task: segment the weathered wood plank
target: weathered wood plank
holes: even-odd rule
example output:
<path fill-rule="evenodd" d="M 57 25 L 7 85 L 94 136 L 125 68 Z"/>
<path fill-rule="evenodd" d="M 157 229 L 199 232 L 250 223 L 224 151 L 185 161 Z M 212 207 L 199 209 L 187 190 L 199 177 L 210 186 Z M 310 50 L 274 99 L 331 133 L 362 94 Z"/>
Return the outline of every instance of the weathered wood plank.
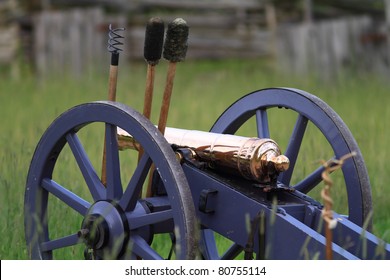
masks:
<path fill-rule="evenodd" d="M 16 25 L 11 25 L 9 26 L 0 28 L 0 63 L 10 63 L 14 58 L 16 54 L 19 43 L 18 36 L 18 26 Z"/>
<path fill-rule="evenodd" d="M 53 73 L 61 74 L 66 73 L 71 73 L 78 78 L 84 72 L 101 68 L 108 65 L 109 61 L 108 59 L 109 55 L 107 51 L 108 28 L 109 22 L 114 24 L 120 22 L 121 26 L 126 26 L 126 21 L 124 17 L 120 16 L 113 18 L 109 18 L 105 16 L 100 8 L 93 8 L 89 9 L 73 9 L 65 11 L 44 11 L 35 17 L 34 22 L 34 43 L 35 61 L 37 72 L 43 76 Z"/>
<path fill-rule="evenodd" d="M 266 20 L 265 16 L 263 12 L 253 14 L 249 17 L 239 18 L 236 14 L 228 13 L 222 13 L 210 12 L 199 14 L 191 14 L 180 12 L 173 12 L 168 15 L 159 15 L 166 23 L 174 19 L 179 17 L 185 19 L 190 25 L 190 29 L 196 28 L 223 29 L 236 28 L 239 24 L 243 24 L 247 26 L 266 26 Z M 130 27 L 135 26 L 144 26 L 151 16 L 146 15 L 136 15 L 132 17 L 131 16 Z"/>
<path fill-rule="evenodd" d="M 141 4 L 141 5 L 145 6 L 160 7 L 167 8 L 184 9 L 182 8 L 189 9 L 235 9 L 239 8 L 250 9 L 255 9 L 259 8 L 259 5 L 263 5 L 268 1 L 264 0 L 215 0 L 211 1 L 207 0 L 199 0 L 195 1 L 191 0 L 184 0 L 180 1 L 174 0 L 143 0 L 137 2 Z"/>
<path fill-rule="evenodd" d="M 308 24 L 301 24 L 280 28 L 278 36 L 277 53 L 277 58 L 279 67 L 284 70 L 305 75 L 316 73 L 326 79 L 337 76 L 345 66 L 359 66 L 366 69 L 370 68 L 379 54 L 369 50 L 369 45 L 362 44 L 362 38 L 372 26 L 372 22 L 370 18 L 366 17 L 356 17 L 354 18 L 347 18 L 324 21 Z M 381 48 L 377 46 L 376 51 Z"/>
<path fill-rule="evenodd" d="M 238 58 L 251 57 L 257 57 L 269 54 L 269 47 L 268 43 L 270 34 L 266 31 L 247 32 L 246 34 L 238 34 L 236 31 L 227 29 L 222 31 L 212 30 L 203 30 L 199 29 L 195 30 L 191 29 L 191 33 L 188 40 L 189 47 L 187 53 L 187 59 L 203 57 L 208 58 L 212 57 L 219 58 L 234 57 Z M 139 59 L 143 52 L 143 45 L 145 32 L 143 27 L 133 27 L 129 33 L 131 49 L 129 55 L 133 58 Z"/>

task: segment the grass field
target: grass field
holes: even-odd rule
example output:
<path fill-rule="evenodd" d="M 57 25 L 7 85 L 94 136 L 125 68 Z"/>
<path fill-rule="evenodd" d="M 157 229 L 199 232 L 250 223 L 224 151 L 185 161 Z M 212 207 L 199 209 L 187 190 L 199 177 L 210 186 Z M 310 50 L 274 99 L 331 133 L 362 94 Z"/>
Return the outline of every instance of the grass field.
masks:
<path fill-rule="evenodd" d="M 202 61 L 193 62 L 189 61 L 178 66 L 168 125 L 174 127 L 202 130 L 208 130 L 221 113 L 233 102 L 244 95 L 258 89 L 270 87 L 296 87 L 315 94 L 331 106 L 347 124 L 358 143 L 366 162 L 371 181 L 374 209 L 374 233 L 390 243 L 390 184 L 390 164 L 386 163 L 390 156 L 388 120 L 390 119 L 390 85 L 373 75 L 359 75 L 347 73 L 336 82 L 328 83 L 305 77 L 277 74 L 267 63 L 256 61 L 231 61 L 216 62 Z M 0 259 L 27 259 L 27 253 L 24 237 L 23 210 L 25 181 L 29 166 L 35 147 L 44 131 L 59 114 L 75 105 L 91 101 L 107 99 L 107 75 L 98 74 L 77 79 L 66 77 L 56 77 L 39 82 L 29 75 L 19 80 L 0 79 L 0 117 L 1 121 L 0 150 Z M 136 64 L 129 67 L 121 68 L 118 87 L 118 100 L 141 111 L 143 99 L 145 72 L 145 64 Z M 165 76 L 166 64 L 162 62 L 157 71 L 155 98 L 152 119 L 156 124 Z M 283 130 L 283 120 L 280 120 L 279 138 L 289 137 L 290 131 Z M 67 218 L 58 222 L 60 227 L 67 228 Z M 74 171 L 64 170 L 63 178 L 67 178 Z M 315 144 L 314 149 L 322 150 L 320 144 Z M 307 164 L 317 164 L 312 161 Z"/>

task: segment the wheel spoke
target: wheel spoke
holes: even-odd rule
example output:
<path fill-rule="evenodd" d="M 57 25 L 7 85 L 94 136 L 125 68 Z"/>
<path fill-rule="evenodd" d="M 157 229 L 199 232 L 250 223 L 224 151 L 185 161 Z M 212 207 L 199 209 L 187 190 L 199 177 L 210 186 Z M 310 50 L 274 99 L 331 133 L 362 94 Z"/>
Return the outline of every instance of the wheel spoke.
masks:
<path fill-rule="evenodd" d="M 92 196 L 95 201 L 103 199 L 105 196 L 105 189 L 100 180 L 86 153 L 79 139 L 75 133 L 73 132 L 67 134 L 66 138 L 79 167 L 86 183 L 90 191 Z"/>
<path fill-rule="evenodd" d="M 42 182 L 42 187 L 52 194 L 58 198 L 73 209 L 82 215 L 85 215 L 90 206 L 91 206 L 90 203 L 81 198 L 72 192 L 63 187 L 54 181 L 50 179 L 44 179 Z"/>
<path fill-rule="evenodd" d="M 232 260 L 236 258 L 243 250 L 243 247 L 239 245 L 236 243 L 234 243 L 223 255 L 221 258 L 223 260 Z"/>
<path fill-rule="evenodd" d="M 322 166 L 318 168 L 304 179 L 295 185 L 294 188 L 299 191 L 306 194 L 307 193 L 317 186 L 322 180 L 322 172 L 325 170 L 323 166 Z"/>
<path fill-rule="evenodd" d="M 116 126 L 110 124 L 106 124 L 105 135 L 105 141 L 106 163 L 106 181 L 107 195 L 107 199 L 119 199 L 123 193 L 120 175 L 120 169 L 119 152 L 117 140 L 117 131 Z"/>
<path fill-rule="evenodd" d="M 141 258 L 145 260 L 163 260 L 163 258 L 153 249 L 150 246 L 143 238 L 137 235 L 131 236 L 132 252 Z"/>
<path fill-rule="evenodd" d="M 119 204 L 125 211 L 129 211 L 133 210 L 139 197 L 139 195 L 142 189 L 143 184 L 149 171 L 152 162 L 149 156 L 145 153 L 144 153 L 125 191 L 122 197 L 119 202 Z"/>
<path fill-rule="evenodd" d="M 318 168 L 305 178 L 294 186 L 293 187 L 297 190 L 301 192 L 306 194 L 319 184 L 322 180 L 323 182 L 322 175 L 323 171 L 324 173 L 325 167 L 321 166 Z M 330 164 L 330 167 L 335 165 L 334 164 Z M 329 162 L 333 161 L 332 160 L 332 159 L 328 161 Z M 332 174 L 335 171 L 331 171 Z"/>
<path fill-rule="evenodd" d="M 257 137 L 262 138 L 270 138 L 269 128 L 268 123 L 268 115 L 266 110 L 264 109 L 260 109 L 256 111 L 256 115 L 257 133 Z"/>
<path fill-rule="evenodd" d="M 158 223 L 165 221 L 166 221 L 173 218 L 173 213 L 171 209 L 167 210 L 152 213 L 139 215 L 135 216 L 131 215 L 132 213 L 128 216 L 129 222 L 130 225 L 131 223 L 131 229 L 133 230 L 141 227 Z"/>
<path fill-rule="evenodd" d="M 40 245 L 41 250 L 45 252 L 54 250 L 58 249 L 75 245 L 81 243 L 81 239 L 78 236 L 78 234 L 73 234 L 71 235 L 56 239 L 41 243 L 41 247 Z"/>
<path fill-rule="evenodd" d="M 306 130 L 308 119 L 302 115 L 299 115 L 296 122 L 295 126 L 286 149 L 285 156 L 289 158 L 290 162 L 289 169 L 284 172 L 280 175 L 279 181 L 286 185 L 290 184 L 291 179 L 295 166 L 303 139 Z"/>
<path fill-rule="evenodd" d="M 214 236 L 214 232 L 210 229 L 203 229 L 201 233 L 201 247 L 202 253 L 205 259 L 212 260 L 216 260 L 220 259 L 220 258 L 217 247 L 216 246 L 216 241 Z"/>

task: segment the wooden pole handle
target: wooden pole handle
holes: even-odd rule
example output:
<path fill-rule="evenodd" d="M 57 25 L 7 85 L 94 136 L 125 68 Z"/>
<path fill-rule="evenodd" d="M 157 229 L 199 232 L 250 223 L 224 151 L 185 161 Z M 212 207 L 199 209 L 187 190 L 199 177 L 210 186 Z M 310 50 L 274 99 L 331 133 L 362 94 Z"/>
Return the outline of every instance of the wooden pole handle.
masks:
<path fill-rule="evenodd" d="M 161 107 L 160 111 L 160 115 L 159 119 L 158 128 L 161 133 L 164 134 L 167 122 L 168 115 L 173 86 L 174 79 L 176 70 L 176 63 L 172 62 L 170 62 L 168 67 L 168 71 L 167 75 L 166 84 L 165 88 Z"/>
<path fill-rule="evenodd" d="M 108 100 L 111 101 L 116 101 L 116 91 L 117 85 L 118 69 L 118 65 L 114 65 L 112 64 L 110 66 L 109 75 L 109 79 Z M 103 156 L 102 160 L 102 164 L 101 181 L 104 186 L 106 186 L 107 179 L 106 172 L 106 150 L 105 145 L 106 147 L 106 141 L 104 140 Z"/>
<path fill-rule="evenodd" d="M 108 100 L 111 101 L 116 101 L 116 94 L 117 84 L 118 70 L 118 66 L 116 65 L 110 65 L 109 76 L 109 81 Z"/>
<path fill-rule="evenodd" d="M 152 104 L 153 98 L 154 85 L 155 75 L 155 66 L 153 65 L 148 64 L 147 71 L 146 85 L 144 99 L 144 103 L 143 114 L 146 118 L 150 119 L 151 115 Z"/>
<path fill-rule="evenodd" d="M 165 133 L 165 129 L 166 127 L 171 97 L 172 93 L 173 85 L 176 69 L 176 63 L 174 62 L 170 62 L 168 68 L 166 83 L 161 106 L 158 126 L 158 130 L 163 134 Z M 152 195 L 152 191 L 151 186 L 152 184 L 151 179 L 152 181 L 152 176 L 150 176 L 146 191 L 146 197 L 151 197 Z M 151 169 L 150 174 L 153 174 L 154 170 L 154 166 L 152 166 Z"/>

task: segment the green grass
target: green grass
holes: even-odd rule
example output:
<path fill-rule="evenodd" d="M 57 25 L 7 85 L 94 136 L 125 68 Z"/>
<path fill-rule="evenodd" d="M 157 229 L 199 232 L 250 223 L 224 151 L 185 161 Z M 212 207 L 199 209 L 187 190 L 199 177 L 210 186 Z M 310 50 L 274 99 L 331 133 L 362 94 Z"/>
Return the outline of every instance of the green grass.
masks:
<path fill-rule="evenodd" d="M 178 66 L 168 123 L 169 126 L 191 129 L 208 130 L 221 113 L 233 102 L 244 95 L 255 90 L 270 87 L 296 87 L 315 94 L 331 106 L 344 120 L 356 138 L 366 162 L 371 181 L 374 207 L 374 233 L 390 243 L 390 206 L 388 202 L 390 197 L 390 165 L 386 162 L 390 156 L 388 120 L 390 119 L 389 96 L 390 88 L 389 84 L 372 75 L 345 74 L 338 82 L 326 83 L 310 78 L 279 74 L 264 61 L 243 61 L 229 60 L 216 62 L 206 61 L 188 61 Z M 35 147 L 44 131 L 58 115 L 75 105 L 91 101 L 106 99 L 108 75 L 97 74 L 78 79 L 67 77 L 54 77 L 45 81 L 37 81 L 30 74 L 20 80 L 0 79 L 0 117 L 1 121 L 0 148 L 0 259 L 27 259 L 27 253 L 24 237 L 23 212 L 25 179 Z M 121 67 L 118 88 L 118 100 L 140 111 L 142 110 L 146 68 L 144 64 L 133 64 L 129 67 Z M 157 67 L 156 88 L 152 119 L 156 124 L 165 76 L 166 64 L 162 63 Z M 277 130 L 276 137 L 283 148 L 291 130 L 284 129 L 290 120 L 286 117 L 276 121 Z M 67 166 L 68 162 L 66 153 L 59 158 L 64 161 L 63 171 L 58 171 L 65 181 L 69 177 L 75 178 L 71 185 L 77 185 L 77 173 Z M 58 234 L 80 225 L 80 221 L 70 221 L 65 218 L 55 221 Z M 303 161 L 307 156 L 306 169 L 315 166 L 322 159 L 327 159 L 325 154 L 319 153 L 318 158 L 312 159 L 309 154 L 303 156 Z M 323 144 L 314 137 L 308 140 L 315 150 L 321 151 Z M 100 148 L 91 144 L 89 154 L 96 154 L 96 163 L 100 160 Z M 67 209 L 58 208 L 61 217 L 66 217 Z M 91 136 L 85 136 L 92 143 L 96 142 L 92 132 Z M 342 191 L 337 189 L 338 179 L 335 179 L 335 192 Z M 342 199 L 336 203 L 342 204 Z"/>

